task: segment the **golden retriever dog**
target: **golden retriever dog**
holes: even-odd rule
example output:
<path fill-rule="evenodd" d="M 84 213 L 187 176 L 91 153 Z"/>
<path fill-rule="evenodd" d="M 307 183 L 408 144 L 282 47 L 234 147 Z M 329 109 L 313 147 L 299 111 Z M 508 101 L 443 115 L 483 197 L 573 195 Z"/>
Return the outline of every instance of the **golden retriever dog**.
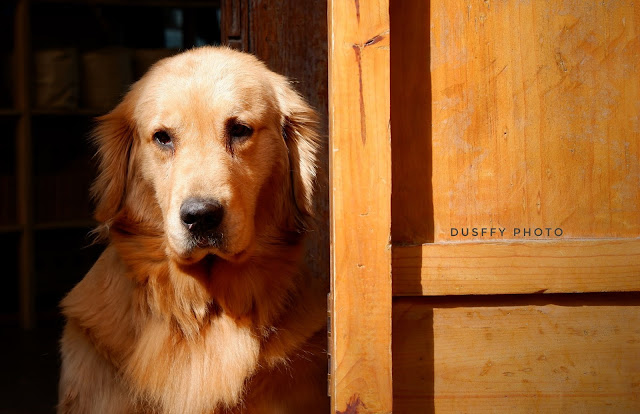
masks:
<path fill-rule="evenodd" d="M 311 275 L 303 266 L 303 240 L 310 227 L 319 141 L 316 132 L 316 114 L 292 88 L 286 78 L 271 71 L 253 56 L 225 48 L 206 47 L 194 49 L 160 61 L 135 85 L 113 111 L 99 119 L 95 132 L 100 170 L 92 190 L 96 201 L 97 230 L 109 244 L 88 274 L 60 304 L 67 321 L 61 341 L 62 361 L 58 413 L 323 413 L 328 411 L 326 340 L 326 282 Z"/>

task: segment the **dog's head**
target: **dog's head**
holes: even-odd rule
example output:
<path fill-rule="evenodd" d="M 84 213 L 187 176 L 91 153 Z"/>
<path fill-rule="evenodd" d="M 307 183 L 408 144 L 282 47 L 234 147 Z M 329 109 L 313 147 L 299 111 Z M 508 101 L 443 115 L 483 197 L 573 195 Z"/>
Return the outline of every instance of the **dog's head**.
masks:
<path fill-rule="evenodd" d="M 312 197 L 315 180 L 318 142 L 315 130 L 316 114 L 291 87 L 285 78 L 272 72 L 253 56 L 223 48 L 206 47 L 192 50 L 159 62 L 138 82 L 112 112 L 100 118 L 95 133 L 99 158 L 99 174 L 92 188 L 96 202 L 96 218 L 107 227 L 124 211 L 136 222 L 161 222 L 168 253 L 173 258 L 184 263 L 194 263 L 211 253 L 230 261 L 242 261 L 253 251 L 261 232 L 277 227 L 286 232 L 301 233 L 312 213 Z"/>

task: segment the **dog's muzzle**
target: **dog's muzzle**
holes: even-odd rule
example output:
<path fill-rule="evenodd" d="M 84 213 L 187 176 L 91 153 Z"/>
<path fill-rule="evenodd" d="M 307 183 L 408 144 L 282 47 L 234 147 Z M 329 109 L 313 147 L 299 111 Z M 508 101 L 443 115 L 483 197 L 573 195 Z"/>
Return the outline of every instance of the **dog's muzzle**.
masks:
<path fill-rule="evenodd" d="M 200 247 L 216 246 L 220 244 L 223 234 L 220 229 L 224 214 L 224 209 L 220 202 L 213 199 L 189 198 L 183 202 L 180 208 L 180 218 L 183 225 L 188 231 L 196 244 Z"/>

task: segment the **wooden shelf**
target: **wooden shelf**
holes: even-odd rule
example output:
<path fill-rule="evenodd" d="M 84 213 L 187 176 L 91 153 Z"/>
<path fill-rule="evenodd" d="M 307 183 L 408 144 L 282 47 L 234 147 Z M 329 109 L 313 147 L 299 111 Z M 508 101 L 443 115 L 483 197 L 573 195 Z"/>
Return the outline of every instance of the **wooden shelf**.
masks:
<path fill-rule="evenodd" d="M 80 108 L 76 109 L 32 109 L 32 115 L 37 116 L 83 116 L 96 117 L 107 113 L 109 110 Z"/>
<path fill-rule="evenodd" d="M 23 226 L 19 224 L 9 224 L 5 225 L 0 225 L 0 234 L 15 233 L 21 232 L 23 230 Z"/>
<path fill-rule="evenodd" d="M 96 221 L 88 219 L 81 219 L 77 220 L 57 221 L 41 223 L 37 223 L 33 226 L 35 230 L 49 230 L 72 229 L 87 228 L 91 228 L 95 227 L 98 223 Z"/>
<path fill-rule="evenodd" d="M 134 0 L 130 1 L 126 0 L 33 0 L 33 4 L 68 4 L 77 5 L 100 6 L 145 7 L 165 7 L 188 8 L 211 8 L 220 7 L 220 1 L 192 0 L 187 0 L 183 1 L 177 0 Z"/>
<path fill-rule="evenodd" d="M 21 115 L 22 111 L 16 109 L 10 108 L 0 108 L 0 117 L 17 117 Z"/>

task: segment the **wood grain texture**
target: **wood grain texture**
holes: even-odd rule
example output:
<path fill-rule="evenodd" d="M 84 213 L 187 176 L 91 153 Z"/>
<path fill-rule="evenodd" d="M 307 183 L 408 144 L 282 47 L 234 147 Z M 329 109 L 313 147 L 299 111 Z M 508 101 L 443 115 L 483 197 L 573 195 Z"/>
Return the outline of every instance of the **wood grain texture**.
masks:
<path fill-rule="evenodd" d="M 606 291 L 640 291 L 640 239 L 614 239 L 552 242 L 496 243 L 456 243 L 428 244 L 412 247 L 393 247 L 393 295 L 456 295 L 595 292 Z"/>
<path fill-rule="evenodd" d="M 271 69 L 288 77 L 293 85 L 320 115 L 320 133 L 323 138 L 327 137 L 328 73 L 327 39 L 327 0 L 320 0 L 312 2 L 302 2 L 294 0 L 286 0 L 277 2 L 262 0 L 249 0 L 249 50 L 265 62 Z M 328 173 L 328 163 L 327 144 L 325 139 L 319 155 L 320 169 L 317 175 L 319 183 L 314 204 L 319 231 L 314 232 L 308 240 L 308 250 L 307 263 L 315 274 L 328 279 L 329 271 L 329 209 L 327 181 Z"/>
<path fill-rule="evenodd" d="M 640 304 L 637 299 L 620 304 L 614 299 L 609 304 L 570 300 L 547 304 L 519 304 L 503 306 L 477 306 L 460 304 L 442 306 L 417 299 L 404 298 L 394 302 L 394 328 L 393 351 L 394 377 L 394 413 L 593 413 L 631 413 L 640 411 Z"/>
<path fill-rule="evenodd" d="M 389 5 L 387 1 L 352 2 L 332 0 L 329 4 L 329 105 L 332 266 L 331 373 L 332 413 L 390 413 L 392 409 L 391 360 L 391 277 L 390 221 L 391 161 L 389 115 Z"/>
<path fill-rule="evenodd" d="M 640 230 L 640 3 L 629 1 L 567 1 L 559 0 L 470 2 L 465 0 L 431 2 L 431 39 L 431 65 L 433 136 L 433 180 L 435 241 L 460 240 L 450 236 L 450 227 L 562 227 L 565 237 L 638 237 Z M 429 82 L 429 70 L 425 68 L 424 81 Z"/>

